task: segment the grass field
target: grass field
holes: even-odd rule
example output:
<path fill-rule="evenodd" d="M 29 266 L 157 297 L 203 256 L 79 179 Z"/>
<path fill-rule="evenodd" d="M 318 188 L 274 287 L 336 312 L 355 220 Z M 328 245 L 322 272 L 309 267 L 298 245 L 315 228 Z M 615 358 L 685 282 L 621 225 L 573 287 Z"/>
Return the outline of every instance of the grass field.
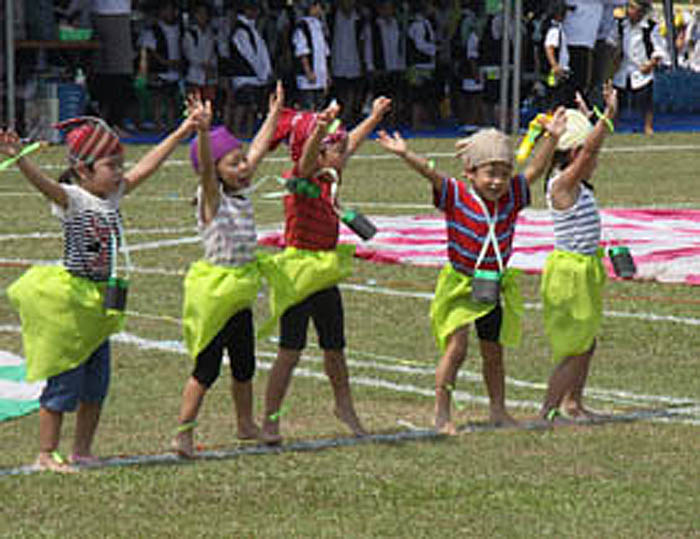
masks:
<path fill-rule="evenodd" d="M 314 451 L 294 451 L 165 465 L 109 467 L 69 476 L 46 474 L 0 477 L 0 537 L 394 537 L 700 537 L 700 287 L 612 280 L 606 290 L 605 318 L 589 381 L 588 404 L 597 409 L 615 413 L 667 409 L 682 401 L 694 404 L 694 415 L 596 425 L 561 426 L 551 430 L 486 429 L 449 438 L 426 437 L 422 440 L 367 443 Z M 167 452 L 175 424 L 182 387 L 192 364 L 177 348 L 183 277 L 189 263 L 201 256 L 190 199 L 195 185 L 183 146 L 168 164 L 122 204 L 130 244 L 136 246 L 126 334 L 114 340 L 112 384 L 94 449 L 98 455 L 153 455 Z M 432 292 L 438 268 L 379 265 L 359 260 L 343 291 L 349 359 L 356 406 L 367 428 L 378 434 L 407 430 L 398 421 L 424 429 L 431 424 L 436 349 L 429 328 L 427 294 Z M 612 137 L 601 157 L 596 180 L 600 205 L 700 208 L 697 135 L 668 135 Z M 348 165 L 343 199 L 370 215 L 430 213 L 429 187 L 394 158 L 388 158 L 370 141 Z M 56 260 L 61 256 L 60 228 L 45 202 L 12 170 L 0 181 L 0 258 L 6 261 Z M 524 421 L 534 418 L 551 368 L 537 303 L 539 278 L 525 275 L 521 286 L 527 304 L 522 348 L 507 353 L 508 397 L 513 415 Z M 309 346 L 294 380 L 281 426 L 287 443 L 347 437 L 348 433 L 333 417 L 330 387 L 323 375 L 318 348 Z M 206 399 L 196 436 L 205 450 L 250 447 L 235 440 L 227 369 Z M 37 414 L 0 424 L 0 470 L 30 463 L 37 452 Z M 488 417 L 474 340 L 458 386 L 458 423 L 482 425 Z M 17 318 L 3 293 L 0 297 L 0 349 L 22 354 Z M 410 142 L 417 151 L 438 154 L 438 167 L 457 173 L 457 161 L 443 155 L 452 151 L 453 140 L 426 139 Z M 259 413 L 275 342 L 259 342 L 256 407 Z M 256 197 L 256 214 L 260 229 L 280 224 L 281 203 Z M 0 289 L 4 289 L 25 270 L 6 263 L 0 268 Z M 62 153 L 52 148 L 39 157 L 42 164 L 60 168 Z M 260 175 L 280 172 L 282 152 L 262 164 Z M 64 423 L 62 449 L 69 453 L 74 426 L 71 414 Z M 535 207 L 543 207 L 542 188 L 534 187 Z M 129 147 L 127 157 L 133 160 L 147 148 Z M 262 299 L 255 316 L 261 321 L 266 309 Z"/>

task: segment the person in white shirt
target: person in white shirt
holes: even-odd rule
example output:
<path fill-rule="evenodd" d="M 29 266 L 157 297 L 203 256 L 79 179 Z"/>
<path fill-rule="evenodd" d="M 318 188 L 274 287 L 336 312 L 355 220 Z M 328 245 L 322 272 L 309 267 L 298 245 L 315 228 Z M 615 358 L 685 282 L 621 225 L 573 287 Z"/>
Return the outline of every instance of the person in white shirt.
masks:
<path fill-rule="evenodd" d="M 411 123 L 414 130 L 429 127 L 434 118 L 437 107 L 430 103 L 437 99 L 437 93 L 435 87 L 435 76 L 437 48 L 435 31 L 429 19 L 425 17 L 426 4 L 425 0 L 411 0 L 410 4 L 411 14 L 406 35 L 406 48 L 407 70 L 406 74 L 408 82 L 411 111 Z"/>
<path fill-rule="evenodd" d="M 358 119 L 366 87 L 363 75 L 363 66 L 361 52 L 364 48 L 362 42 L 365 36 L 363 29 L 364 23 L 363 18 L 355 6 L 355 0 L 339 0 L 334 8 L 330 11 L 328 19 L 330 30 L 332 81 L 332 92 L 341 104 L 341 118 L 344 124 L 352 126 Z"/>
<path fill-rule="evenodd" d="M 89 92 L 99 104 L 100 115 L 111 125 L 115 127 L 121 136 L 127 135 L 124 129 L 125 113 L 127 109 L 125 103 L 133 94 L 131 85 L 134 69 L 135 54 L 132 45 L 132 37 L 130 20 L 132 9 L 131 0 L 82 0 L 71 5 L 74 14 L 89 5 L 95 37 L 100 43 L 100 47 L 96 54 L 96 59 L 93 63 L 94 75 L 90 80 Z"/>
<path fill-rule="evenodd" d="M 259 14 L 258 2 L 250 0 L 239 2 L 239 13 L 234 23 L 230 41 L 230 63 L 227 73 L 231 78 L 231 84 L 233 103 L 229 105 L 233 112 L 232 123 L 229 127 L 233 133 L 239 137 L 246 138 L 252 136 L 255 119 L 258 112 L 262 111 L 272 79 L 272 66 L 267 45 L 260 34 L 256 26 L 256 21 Z"/>
<path fill-rule="evenodd" d="M 564 0 L 553 1 L 549 11 L 551 18 L 549 27 L 546 32 L 544 39 L 544 51 L 547 62 L 548 74 L 546 78 L 547 86 L 547 101 L 549 110 L 553 110 L 560 105 L 570 107 L 574 106 L 575 89 L 570 78 L 569 52 L 567 36 L 562 22 L 566 16 L 568 8 Z"/>
<path fill-rule="evenodd" d="M 154 111 L 154 120 L 158 131 L 166 130 L 175 125 L 177 114 L 177 105 L 179 98 L 182 60 L 181 35 L 176 6 L 174 0 L 167 0 L 158 4 L 156 22 L 144 32 L 142 39 L 142 45 L 148 52 L 149 84 L 153 93 Z M 165 123 L 162 121 L 165 114 Z"/>
<path fill-rule="evenodd" d="M 595 46 L 599 25 L 603 12 L 603 0 L 567 0 L 567 4 L 570 8 L 563 22 L 564 31 L 567 37 L 569 56 L 569 63 L 571 74 L 571 80 L 575 90 L 580 92 L 586 99 L 591 87 L 593 64 L 593 50 Z"/>
<path fill-rule="evenodd" d="M 302 0 L 297 2 L 305 15 L 298 19 L 292 33 L 292 44 L 295 63 L 297 95 L 295 100 L 301 109 L 310 110 L 316 110 L 322 106 L 329 84 L 329 74 L 328 59 L 330 52 L 321 20 L 323 13 L 323 8 L 320 0 Z"/>
<path fill-rule="evenodd" d="M 615 8 L 621 5 L 624 0 L 603 0 L 603 12 L 599 23 L 593 57 L 593 64 L 591 84 L 591 89 L 589 97 L 591 102 L 602 109 L 603 105 L 602 89 L 604 82 L 612 77 L 614 73 L 613 63 L 614 53 L 614 49 L 611 44 L 614 39 L 614 34 L 618 31 L 617 24 L 614 14 Z"/>
<path fill-rule="evenodd" d="M 217 71 L 216 36 L 211 20 L 211 9 L 209 4 L 203 2 L 196 5 L 192 12 L 194 23 L 185 31 L 182 42 L 182 51 L 187 64 L 187 69 L 185 77 L 187 94 L 198 92 L 202 100 L 214 103 L 216 96 Z"/>
<path fill-rule="evenodd" d="M 391 98 L 392 106 L 386 118 L 393 127 L 397 126 L 400 114 L 405 107 L 406 91 L 403 75 L 406 68 L 405 47 L 401 25 L 395 13 L 395 6 L 393 0 L 380 0 L 374 4 L 374 12 L 365 25 L 364 52 L 367 73 L 371 82 L 371 90 L 374 96 L 382 95 Z"/>
<path fill-rule="evenodd" d="M 484 89 L 484 83 L 480 70 L 481 59 L 480 54 L 480 38 L 476 13 L 471 9 L 467 7 L 462 9 L 461 18 L 451 42 L 452 54 L 452 61 L 455 80 L 458 85 L 456 104 L 456 113 L 460 124 L 478 125 L 484 122 L 484 107 L 482 97 Z"/>
<path fill-rule="evenodd" d="M 613 42 L 619 51 L 619 65 L 612 82 L 622 95 L 621 102 L 631 101 L 632 107 L 642 113 L 644 118 L 644 132 L 648 135 L 653 134 L 653 90 L 654 70 L 661 62 L 664 57 L 664 42 L 659 31 L 659 25 L 649 16 L 651 9 L 651 0 L 630 0 L 628 5 L 626 18 L 619 23 L 618 32 L 613 34 Z"/>

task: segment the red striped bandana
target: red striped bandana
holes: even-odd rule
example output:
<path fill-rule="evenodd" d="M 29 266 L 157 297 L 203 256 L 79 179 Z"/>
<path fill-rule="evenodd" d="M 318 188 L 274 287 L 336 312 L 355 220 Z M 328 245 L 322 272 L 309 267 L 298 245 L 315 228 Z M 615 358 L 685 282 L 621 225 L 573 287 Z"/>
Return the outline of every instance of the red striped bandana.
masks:
<path fill-rule="evenodd" d="M 116 133 L 100 118 L 86 116 L 74 118 L 55 124 L 55 128 L 67 131 L 65 138 L 68 149 L 68 157 L 71 162 L 81 162 L 89 164 L 100 158 L 116 155 L 123 153 L 123 147 Z"/>

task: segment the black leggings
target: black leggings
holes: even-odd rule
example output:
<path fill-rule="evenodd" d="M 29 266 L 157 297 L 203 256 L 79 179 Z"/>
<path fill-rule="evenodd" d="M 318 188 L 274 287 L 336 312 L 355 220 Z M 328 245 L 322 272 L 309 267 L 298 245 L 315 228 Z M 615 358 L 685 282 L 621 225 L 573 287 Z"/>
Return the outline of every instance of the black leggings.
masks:
<path fill-rule="evenodd" d="M 224 347 L 228 352 L 232 376 L 236 381 L 243 382 L 251 380 L 255 372 L 255 343 L 252 311 L 248 309 L 243 309 L 230 318 L 224 327 L 198 356 L 192 376 L 200 383 L 208 389 L 219 377 Z"/>

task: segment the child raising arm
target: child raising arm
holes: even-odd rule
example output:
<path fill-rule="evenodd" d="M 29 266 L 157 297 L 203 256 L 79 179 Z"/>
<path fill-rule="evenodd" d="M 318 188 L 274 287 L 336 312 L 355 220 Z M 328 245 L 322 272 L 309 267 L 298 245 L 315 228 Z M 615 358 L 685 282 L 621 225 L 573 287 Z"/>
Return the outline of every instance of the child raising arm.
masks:
<path fill-rule="evenodd" d="M 465 183 L 436 170 L 433 163 L 413 153 L 398 132 L 391 136 L 381 130 L 378 141 L 382 147 L 398 156 L 431 183 L 435 205 L 445 213 L 448 238 L 447 248 L 449 261 L 441 271 L 430 311 L 431 325 L 442 356 L 436 370 L 436 395 L 434 425 L 438 432 L 456 434 L 456 428 L 451 417 L 451 397 L 454 390 L 458 371 L 466 357 L 468 338 L 468 325 L 474 321 L 480 344 L 484 379 L 489 397 L 491 422 L 497 425 L 516 424 L 505 408 L 505 375 L 502 344 L 516 346 L 520 337 L 519 314 L 523 308 L 514 270 L 505 268 L 512 252 L 512 241 L 517 213 L 530 203 L 529 185 L 540 176 L 546 167 L 565 124 L 563 109 L 558 109 L 551 120 L 544 125 L 549 134 L 543 141 L 523 174 L 513 176 L 513 150 L 508 136 L 494 129 L 483 130 L 456 143 L 457 156 L 463 160 Z"/>
<path fill-rule="evenodd" d="M 211 105 L 195 99 L 193 106 L 203 111 L 203 121 L 198 127 L 198 137 L 192 141 L 190 154 L 195 171 L 199 173 L 200 185 L 197 198 L 197 222 L 206 257 L 192 264 L 185 279 L 185 296 L 183 310 L 183 330 L 185 343 L 195 364 L 183 390 L 174 449 L 183 458 L 195 457 L 193 438 L 197 416 L 205 395 L 220 374 L 224 348 L 228 351 L 232 378 L 231 390 L 237 419 L 237 435 L 240 440 L 258 437 L 259 429 L 253 419 L 252 382 L 255 371 L 255 341 L 252 308 L 261 284 L 256 252 L 257 240 L 252 201 L 245 194 L 255 170 L 269 147 L 284 100 L 283 86 L 279 82 L 270 99 L 268 115 L 246 153 L 241 142 L 222 126 L 210 131 Z"/>
<path fill-rule="evenodd" d="M 26 156 L 21 155 L 22 146 L 16 132 L 0 131 L 0 153 L 17 158 L 16 164 L 27 180 L 54 204 L 54 212 L 61 220 L 65 243 L 63 264 L 59 266 L 34 266 L 8 288 L 8 295 L 22 322 L 23 347 L 27 360 L 27 380 L 48 380 L 40 398 L 39 427 L 39 454 L 36 465 L 39 469 L 66 472 L 75 471 L 75 466 L 97 462 L 91 450 L 110 376 L 110 346 L 108 336 L 123 327 L 124 317 L 123 307 L 109 308 L 103 304 L 107 280 L 115 276 L 117 248 L 123 243 L 122 217 L 119 208 L 120 199 L 152 174 L 182 139 L 189 135 L 198 120 L 189 116 L 179 128 L 145 156 L 129 172 L 123 173 L 123 147 L 118 137 L 102 119 L 80 116 L 57 125 L 65 130 L 69 166 L 59 183 L 50 178 Z M 70 462 L 58 453 L 63 414 L 77 409 L 76 429 Z M 72 178 L 77 184 L 68 184 Z"/>
<path fill-rule="evenodd" d="M 366 433 L 357 415 L 353 403 L 345 355 L 344 314 L 341 294 L 337 284 L 351 274 L 354 246 L 338 245 L 339 225 L 337 191 L 342 179 L 343 170 L 351 156 L 388 111 L 391 101 L 383 96 L 374 100 L 371 114 L 349 133 L 334 123 L 340 108 L 334 103 L 319 114 L 287 110 L 276 135 L 278 139 L 289 139 L 291 157 L 295 165 L 290 175 L 308 188 L 303 192 L 296 191 L 285 196 L 285 250 L 262 265 L 263 272 L 270 283 L 271 316 L 262 329 L 262 336 L 279 320 L 280 336 L 277 358 L 270 372 L 265 398 L 265 412 L 261 438 L 267 444 L 281 443 L 280 426 L 282 404 L 291 382 L 291 377 L 305 347 L 309 319 L 313 320 L 324 359 L 324 366 L 334 394 L 336 416 L 358 437 Z"/>

